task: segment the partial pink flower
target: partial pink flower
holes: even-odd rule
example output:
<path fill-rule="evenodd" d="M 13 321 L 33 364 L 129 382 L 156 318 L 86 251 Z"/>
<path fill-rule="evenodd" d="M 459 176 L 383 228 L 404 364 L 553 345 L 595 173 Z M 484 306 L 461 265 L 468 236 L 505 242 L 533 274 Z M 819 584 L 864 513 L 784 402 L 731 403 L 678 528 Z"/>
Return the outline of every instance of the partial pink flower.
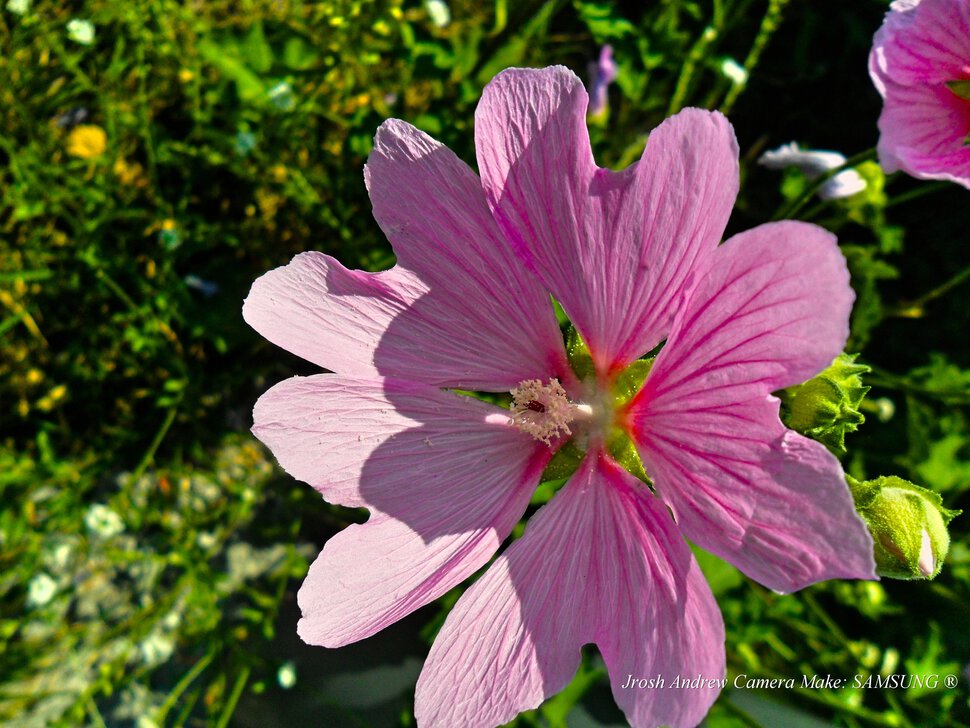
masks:
<path fill-rule="evenodd" d="M 603 45 L 596 63 L 590 63 L 590 97 L 588 113 L 593 116 L 598 116 L 606 111 L 608 104 L 608 88 L 615 81 L 618 71 L 616 64 L 613 59 L 613 50 L 611 45 Z"/>
<path fill-rule="evenodd" d="M 618 174 L 595 166 L 586 127 L 587 95 L 578 77 L 561 67 L 538 70 L 509 69 L 487 85 L 475 118 L 480 179 L 447 149 L 405 122 L 390 120 L 379 129 L 365 174 L 376 217 L 395 249 L 398 265 L 380 274 L 349 271 L 327 255 L 308 253 L 257 280 L 243 309 L 246 320 L 271 341 L 333 372 L 283 381 L 256 404 L 254 431 L 289 473 L 315 486 L 330 502 L 368 508 L 372 517 L 329 540 L 299 593 L 302 638 L 332 648 L 364 638 L 440 596 L 487 563 L 522 516 L 552 454 L 568 441 L 586 452 L 581 466 L 458 602 L 438 635 L 418 682 L 415 709 L 419 726 L 497 726 L 536 706 L 567 685 L 579 666 L 583 644 L 596 643 L 608 668 L 614 696 L 633 726 L 692 726 L 701 721 L 720 690 L 662 691 L 623 689 L 629 675 L 721 679 L 725 673 L 724 628 L 714 599 L 683 537 L 689 537 L 773 589 L 786 592 L 829 577 L 875 578 L 872 543 L 853 507 L 839 462 L 822 446 L 782 427 L 773 391 L 803 381 L 825 368 L 844 346 L 853 296 L 835 238 L 815 226 L 786 222 L 763 226 L 719 244 L 738 189 L 738 149 L 730 124 L 719 114 L 688 108 L 651 132 L 642 161 Z M 548 294 L 559 301 L 591 351 L 592 367 L 572 371 Z M 617 401 L 614 385 L 632 363 L 666 339 L 644 385 L 631 401 Z M 652 483 L 637 479 L 609 454 L 617 433 L 633 440 Z M 511 410 L 457 394 L 454 389 L 512 393 Z"/>
<path fill-rule="evenodd" d="M 949 180 L 970 188 L 970 147 L 966 144 L 970 129 L 970 4 L 963 0 L 895 0 L 875 38 L 869 60 L 870 76 L 885 101 L 878 123 L 880 131 L 878 147 L 880 162 L 886 173 L 902 170 L 917 178 Z"/>

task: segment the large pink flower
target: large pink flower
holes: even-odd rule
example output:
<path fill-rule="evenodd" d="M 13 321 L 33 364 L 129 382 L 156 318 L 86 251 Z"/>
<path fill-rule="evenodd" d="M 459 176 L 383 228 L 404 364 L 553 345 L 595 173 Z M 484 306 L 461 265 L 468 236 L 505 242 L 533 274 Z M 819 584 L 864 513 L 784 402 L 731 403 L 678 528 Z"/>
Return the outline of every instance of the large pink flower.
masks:
<path fill-rule="evenodd" d="M 331 648 L 365 638 L 446 592 L 487 563 L 520 518 L 554 451 L 569 437 L 586 455 L 567 483 L 459 601 L 441 629 L 418 681 L 415 712 L 420 726 L 490 726 L 504 723 L 563 688 L 578 669 L 581 645 L 596 643 L 608 668 L 615 698 L 634 726 L 684 726 L 699 723 L 719 692 L 716 685 L 693 691 L 623 689 L 628 677 L 725 676 L 724 629 L 717 606 L 683 536 L 722 556 L 765 585 L 784 592 L 832 577 L 874 578 L 871 540 L 854 510 L 839 463 L 825 448 L 782 427 L 773 391 L 807 379 L 829 364 L 844 345 L 852 296 L 845 264 L 831 235 L 814 226 L 786 221 L 763 226 L 718 245 L 738 190 L 738 150 L 730 124 L 719 114 L 687 109 L 652 131 L 642 161 L 619 174 L 595 166 L 585 124 L 588 96 L 571 71 L 506 70 L 487 86 L 475 119 L 480 179 L 449 150 L 405 122 L 390 120 L 379 129 L 365 175 L 376 218 L 395 248 L 399 263 L 381 274 L 348 271 L 327 255 L 308 253 L 258 279 L 244 307 L 246 320 L 273 342 L 335 373 L 284 380 L 256 403 L 254 431 L 292 475 L 313 485 L 331 502 L 371 509 L 371 520 L 348 528 L 327 543 L 299 593 L 302 638 Z M 595 371 L 572 371 L 548 294 L 559 300 L 590 350 Z M 631 363 L 667 339 L 643 386 L 632 399 L 617 398 L 613 387 Z M 609 454 L 617 432 L 633 439 L 654 488 L 627 471 Z M 513 392 L 513 412 L 448 390 Z"/>
<path fill-rule="evenodd" d="M 895 0 L 875 38 L 869 60 L 870 76 L 884 99 L 884 107 L 878 123 L 880 131 L 878 149 L 881 165 L 888 172 L 902 170 L 918 178 L 949 180 L 970 188 L 970 147 L 966 143 L 970 128 L 970 4 L 967 0 Z"/>

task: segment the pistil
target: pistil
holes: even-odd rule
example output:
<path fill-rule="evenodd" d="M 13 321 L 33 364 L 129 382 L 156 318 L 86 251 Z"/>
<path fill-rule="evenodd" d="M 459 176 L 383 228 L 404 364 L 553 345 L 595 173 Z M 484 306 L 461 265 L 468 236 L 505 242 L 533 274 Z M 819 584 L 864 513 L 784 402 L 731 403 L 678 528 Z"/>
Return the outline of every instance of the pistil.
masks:
<path fill-rule="evenodd" d="M 555 438 L 572 436 L 569 424 L 577 420 L 590 418 L 594 412 L 588 404 L 571 402 L 558 379 L 552 378 L 544 385 L 540 379 L 525 380 L 511 391 L 513 398 L 510 421 L 526 433 L 550 446 Z"/>

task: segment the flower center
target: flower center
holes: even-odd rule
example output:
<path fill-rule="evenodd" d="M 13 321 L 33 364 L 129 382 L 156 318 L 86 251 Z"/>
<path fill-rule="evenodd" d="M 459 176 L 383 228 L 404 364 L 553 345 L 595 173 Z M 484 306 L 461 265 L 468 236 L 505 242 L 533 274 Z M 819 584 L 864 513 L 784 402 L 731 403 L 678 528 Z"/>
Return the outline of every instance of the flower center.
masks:
<path fill-rule="evenodd" d="M 554 438 L 572 435 L 569 424 L 577 419 L 589 418 L 593 410 L 587 405 L 571 402 L 558 379 L 552 378 L 544 385 L 540 379 L 525 380 L 511 390 L 513 401 L 511 407 L 511 422 L 536 439 L 550 446 Z"/>

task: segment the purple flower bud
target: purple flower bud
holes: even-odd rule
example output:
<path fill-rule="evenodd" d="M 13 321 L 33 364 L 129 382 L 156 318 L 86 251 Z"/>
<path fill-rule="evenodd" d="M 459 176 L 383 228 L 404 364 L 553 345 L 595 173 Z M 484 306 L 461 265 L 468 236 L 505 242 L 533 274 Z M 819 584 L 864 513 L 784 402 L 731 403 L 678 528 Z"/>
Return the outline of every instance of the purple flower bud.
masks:
<path fill-rule="evenodd" d="M 588 109 L 589 115 L 598 116 L 606 110 L 608 102 L 608 87 L 615 81 L 617 74 L 617 67 L 613 59 L 613 51 L 611 45 L 603 45 L 597 64 L 590 64 L 591 83 L 590 88 L 590 99 Z"/>

